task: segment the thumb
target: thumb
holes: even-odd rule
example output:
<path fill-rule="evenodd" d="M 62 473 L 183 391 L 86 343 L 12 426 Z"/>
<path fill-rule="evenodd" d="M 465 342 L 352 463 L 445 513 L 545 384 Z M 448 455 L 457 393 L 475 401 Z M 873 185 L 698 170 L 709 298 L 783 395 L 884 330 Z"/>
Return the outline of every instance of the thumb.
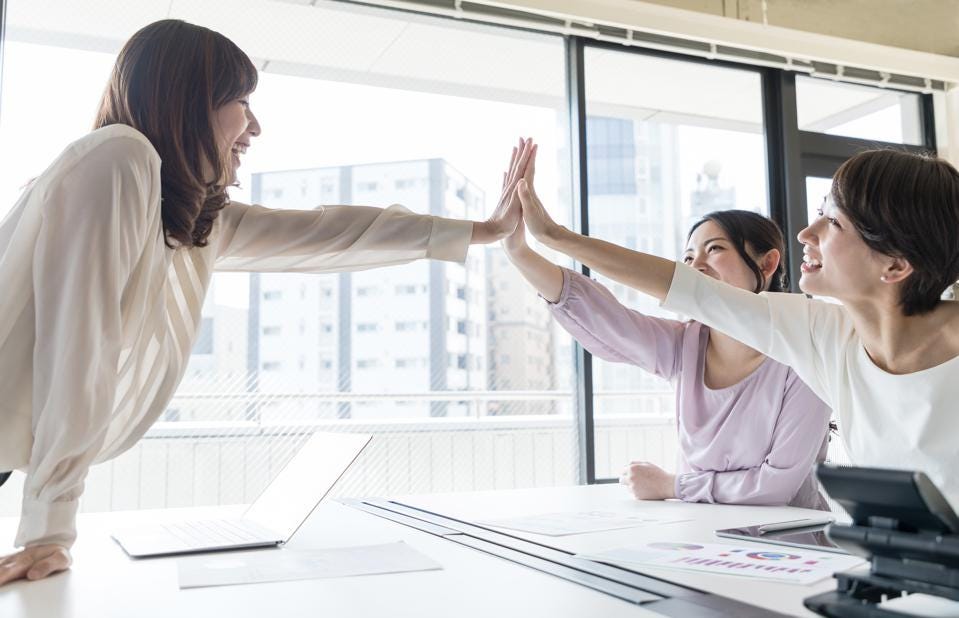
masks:
<path fill-rule="evenodd" d="M 531 202 L 532 196 L 529 185 L 524 178 L 518 181 L 516 189 L 522 203 L 525 206 Z"/>

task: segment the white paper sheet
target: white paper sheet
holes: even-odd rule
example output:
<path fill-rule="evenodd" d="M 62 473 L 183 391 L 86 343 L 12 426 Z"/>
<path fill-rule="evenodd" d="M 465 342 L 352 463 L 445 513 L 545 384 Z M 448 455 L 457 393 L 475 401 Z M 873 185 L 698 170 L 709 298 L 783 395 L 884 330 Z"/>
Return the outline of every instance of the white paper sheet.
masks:
<path fill-rule="evenodd" d="M 320 578 L 327 578 L 394 573 L 442 569 L 441 565 L 402 542 L 387 544 L 314 550 L 297 550 L 288 548 L 241 553 L 211 554 L 178 559 L 179 585 L 180 589 L 214 586 L 221 586 Z"/>
<path fill-rule="evenodd" d="M 730 545 L 664 541 L 613 549 L 597 553 L 578 555 L 582 558 L 621 564 L 625 566 L 635 565 L 696 571 L 759 578 L 799 584 L 810 584 L 831 576 L 835 572 L 850 569 L 864 562 L 861 558 L 830 553 L 807 551 L 793 548 L 773 549 L 759 549 Z"/>
<path fill-rule="evenodd" d="M 628 514 L 598 511 L 588 511 L 584 512 L 551 513 L 498 520 L 488 520 L 480 524 L 550 536 L 562 536 L 636 527 L 681 522 L 689 519 L 670 519 L 658 517 L 643 513 L 634 513 Z"/>
<path fill-rule="evenodd" d="M 891 599 L 878 605 L 883 609 L 926 618 L 959 618 L 959 602 L 917 593 L 895 599 Z"/>

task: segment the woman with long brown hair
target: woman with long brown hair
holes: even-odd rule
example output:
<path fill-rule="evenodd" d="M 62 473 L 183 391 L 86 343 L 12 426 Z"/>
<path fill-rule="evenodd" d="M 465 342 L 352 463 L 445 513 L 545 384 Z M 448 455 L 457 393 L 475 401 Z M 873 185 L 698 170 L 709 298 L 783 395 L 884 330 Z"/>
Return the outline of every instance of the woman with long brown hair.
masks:
<path fill-rule="evenodd" d="M 100 105 L 93 131 L 72 144 L 27 188 L 0 228 L 0 484 L 14 468 L 26 471 L 21 521 L 15 542 L 22 550 L 0 560 L 0 585 L 19 578 L 39 579 L 70 566 L 69 549 L 76 538 L 75 515 L 89 465 L 117 456 L 137 442 L 165 408 L 183 376 L 200 319 L 201 307 L 214 270 L 312 272 L 347 271 L 401 263 L 423 258 L 463 262 L 469 244 L 490 243 L 511 234 L 520 217 L 518 202 L 509 200 L 529 158 L 530 142 L 524 140 L 515 148 L 503 194 L 491 218 L 481 223 L 414 214 L 402 207 L 333 206 L 310 211 L 274 210 L 230 201 L 227 193 L 243 155 L 261 129 L 247 99 L 257 85 L 257 71 L 247 56 L 223 34 L 180 21 L 164 20 L 142 28 L 122 47 Z"/>

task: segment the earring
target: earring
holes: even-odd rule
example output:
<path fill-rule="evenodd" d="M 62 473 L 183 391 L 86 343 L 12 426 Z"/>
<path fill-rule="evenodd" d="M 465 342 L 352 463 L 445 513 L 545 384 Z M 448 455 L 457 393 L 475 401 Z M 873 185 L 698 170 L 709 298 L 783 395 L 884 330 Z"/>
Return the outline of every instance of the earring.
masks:
<path fill-rule="evenodd" d="M 884 275 L 880 277 L 880 279 L 882 282 L 886 282 L 887 281 L 887 277 Z"/>

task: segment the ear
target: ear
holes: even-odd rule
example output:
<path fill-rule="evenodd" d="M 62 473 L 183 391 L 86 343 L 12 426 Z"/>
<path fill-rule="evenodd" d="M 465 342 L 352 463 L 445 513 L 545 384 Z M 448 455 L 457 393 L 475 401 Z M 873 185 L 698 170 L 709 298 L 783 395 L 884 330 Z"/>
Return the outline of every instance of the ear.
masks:
<path fill-rule="evenodd" d="M 781 261 L 781 253 L 776 249 L 771 249 L 758 259 L 758 264 L 765 280 L 768 280 L 775 273 L 779 266 Z"/>
<path fill-rule="evenodd" d="M 896 257 L 892 257 L 883 269 L 881 277 L 882 282 L 887 283 L 897 283 L 903 281 L 915 271 L 906 258 Z"/>

